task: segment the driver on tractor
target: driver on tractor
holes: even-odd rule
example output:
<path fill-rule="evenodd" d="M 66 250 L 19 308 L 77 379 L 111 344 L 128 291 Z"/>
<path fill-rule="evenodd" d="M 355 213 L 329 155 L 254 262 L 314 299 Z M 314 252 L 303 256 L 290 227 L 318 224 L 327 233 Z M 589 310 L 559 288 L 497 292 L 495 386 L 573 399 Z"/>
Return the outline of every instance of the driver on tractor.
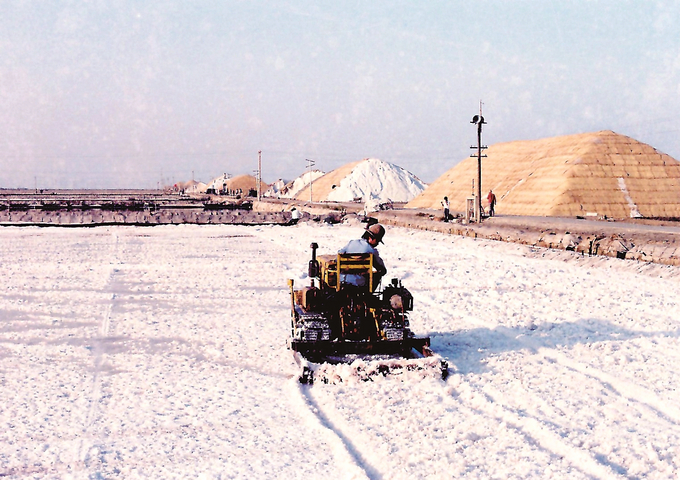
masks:
<path fill-rule="evenodd" d="M 373 276 L 374 280 L 374 288 L 379 284 L 382 277 L 386 274 L 387 270 L 382 259 L 380 257 L 377 248 L 378 244 L 381 243 L 385 233 L 384 227 L 377 222 L 367 227 L 360 239 L 351 240 L 346 246 L 339 250 L 339 254 L 359 254 L 368 253 L 373 254 L 374 260 L 374 266 L 376 270 Z M 342 283 L 353 285 L 359 287 L 365 287 L 367 283 L 367 279 L 366 275 L 354 274 L 343 274 L 340 279 Z"/>

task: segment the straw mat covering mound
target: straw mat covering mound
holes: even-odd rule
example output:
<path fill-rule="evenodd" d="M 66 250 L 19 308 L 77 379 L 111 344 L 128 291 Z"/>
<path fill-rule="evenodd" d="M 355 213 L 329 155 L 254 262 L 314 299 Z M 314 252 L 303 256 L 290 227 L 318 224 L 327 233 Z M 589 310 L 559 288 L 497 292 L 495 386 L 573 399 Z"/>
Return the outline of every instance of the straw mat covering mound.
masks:
<path fill-rule="evenodd" d="M 257 178 L 251 175 L 240 175 L 226 180 L 227 189 L 232 190 L 240 190 L 247 194 L 251 190 L 257 190 Z M 269 186 L 265 183 L 261 182 L 261 192 L 265 192 Z"/>
<path fill-rule="evenodd" d="M 615 218 L 642 217 L 680 217 L 680 162 L 648 145 L 611 131 L 564 136 L 532 141 L 516 141 L 491 146 L 484 152 L 488 158 L 482 158 L 482 186 L 483 206 L 487 207 L 486 196 L 491 188 L 497 196 L 496 212 L 503 214 L 542 216 L 582 216 L 590 213 Z M 440 208 L 443 197 L 448 195 L 452 211 L 464 211 L 466 198 L 471 197 L 473 181 L 477 179 L 477 158 L 470 157 L 452 168 L 434 182 L 420 195 L 406 205 L 410 208 Z"/>
<path fill-rule="evenodd" d="M 356 165 L 358 165 L 360 161 L 347 164 L 324 175 L 318 179 L 314 180 L 311 186 L 312 194 L 311 201 L 322 201 L 326 200 L 328 196 L 335 186 L 338 186 L 343 179 L 350 174 Z M 295 198 L 299 200 L 306 201 L 310 201 L 310 185 L 307 185 L 296 194 Z"/>

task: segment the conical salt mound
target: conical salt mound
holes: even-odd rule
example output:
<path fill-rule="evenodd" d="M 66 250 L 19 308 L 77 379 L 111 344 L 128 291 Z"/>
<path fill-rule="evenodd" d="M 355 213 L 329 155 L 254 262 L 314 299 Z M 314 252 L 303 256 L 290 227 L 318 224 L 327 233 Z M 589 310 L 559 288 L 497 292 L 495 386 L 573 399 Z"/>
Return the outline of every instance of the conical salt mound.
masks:
<path fill-rule="evenodd" d="M 660 218 L 680 217 L 680 162 L 648 145 L 611 131 L 564 136 L 533 141 L 518 141 L 493 145 L 483 152 L 488 156 L 482 159 L 482 188 L 483 206 L 487 206 L 486 197 L 491 188 L 497 197 L 496 212 L 500 214 L 543 216 L 582 216 L 590 213 L 615 218 L 635 217 L 639 216 Z M 434 182 L 420 195 L 406 205 L 410 208 L 440 208 L 443 197 L 448 196 L 452 211 L 464 211 L 466 199 L 472 195 L 473 182 L 477 177 L 477 158 L 471 157 L 452 168 Z"/>
<path fill-rule="evenodd" d="M 317 170 L 311 170 L 302 174 L 301 176 L 290 182 L 285 184 L 281 190 L 275 195 L 284 198 L 296 198 L 298 192 L 307 186 L 311 182 L 316 180 L 324 175 L 324 172 Z"/>
<path fill-rule="evenodd" d="M 343 178 L 345 178 L 359 162 L 354 162 L 327 173 L 321 177 L 308 184 L 297 193 L 295 198 L 299 200 L 321 201 L 325 201 L 329 193 L 340 184 Z"/>
<path fill-rule="evenodd" d="M 244 175 L 239 175 L 232 178 L 227 178 L 226 175 L 215 178 L 210 182 L 209 187 L 214 189 L 217 191 L 227 190 L 236 191 L 240 191 L 247 195 L 250 190 L 257 190 L 257 178 L 251 175 L 243 174 Z M 262 192 L 267 191 L 268 185 L 263 182 L 260 182 L 260 187 Z"/>
<path fill-rule="evenodd" d="M 308 185 L 295 196 L 299 200 L 310 200 L 310 195 L 314 201 L 326 201 L 349 202 L 359 199 L 365 202 L 372 199 L 382 202 L 405 202 L 409 201 L 422 192 L 426 185 L 413 174 L 398 166 L 378 159 L 371 158 L 351 163 L 332 171 L 317 179 L 311 185 Z"/>

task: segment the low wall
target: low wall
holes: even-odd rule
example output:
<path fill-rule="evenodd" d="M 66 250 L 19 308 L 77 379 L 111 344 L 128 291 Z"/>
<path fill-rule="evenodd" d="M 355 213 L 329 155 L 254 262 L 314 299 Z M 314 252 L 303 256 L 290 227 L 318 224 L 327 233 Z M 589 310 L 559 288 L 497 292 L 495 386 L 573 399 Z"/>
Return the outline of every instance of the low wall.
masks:
<path fill-rule="evenodd" d="M 680 266 L 680 232 L 680 228 L 657 231 L 647 225 L 639 225 L 628 223 L 593 221 L 580 221 L 547 217 L 494 217 L 486 220 L 481 225 L 443 222 L 440 212 L 429 210 L 398 209 L 376 212 L 371 215 L 384 224 L 476 238 L 517 243 L 525 245 L 571 251 L 586 255 L 599 255 L 676 266 Z M 37 226 L 74 226 L 123 225 L 148 226 L 166 224 L 238 224 L 242 225 L 285 224 L 291 219 L 290 209 L 294 206 L 303 213 L 303 220 L 322 220 L 331 216 L 338 220 L 344 215 L 361 215 L 361 204 L 309 204 L 297 201 L 268 199 L 253 203 L 252 211 L 240 210 L 165 209 L 153 211 L 60 210 L 50 211 L 31 209 L 23 211 L 9 210 L 0 210 L 0 225 Z"/>
<path fill-rule="evenodd" d="M 443 222 L 439 214 L 403 210 L 376 212 L 374 217 L 384 224 L 439 232 L 449 234 L 500 241 L 547 248 L 572 251 L 586 255 L 597 255 L 669 265 L 680 266 L 680 233 L 655 232 L 640 225 L 594 221 L 561 221 L 557 218 L 545 217 L 528 218 L 524 217 L 495 217 L 485 220 L 481 225 Z"/>
<path fill-rule="evenodd" d="M 121 210 L 117 211 L 105 211 L 104 210 L 62 210 L 50 211 L 36 210 L 16 211 L 0 210 L 0 225 L 7 225 L 26 226 L 30 225 L 43 226 L 87 226 L 110 225 L 136 225 L 147 226 L 165 224 L 238 224 L 247 225 L 270 224 L 284 224 L 289 221 L 291 216 L 289 212 L 263 212 L 239 210 L 223 210 L 211 211 L 200 209 L 193 209 L 159 210 L 154 212 Z"/>

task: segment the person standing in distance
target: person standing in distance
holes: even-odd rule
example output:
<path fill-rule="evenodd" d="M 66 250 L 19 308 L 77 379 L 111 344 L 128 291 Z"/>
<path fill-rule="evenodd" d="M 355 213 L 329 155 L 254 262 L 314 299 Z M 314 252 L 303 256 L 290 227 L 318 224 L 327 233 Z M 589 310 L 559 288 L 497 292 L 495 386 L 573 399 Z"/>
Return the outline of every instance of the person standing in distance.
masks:
<path fill-rule="evenodd" d="M 495 212 L 496 197 L 494 193 L 490 189 L 487 199 L 489 203 L 489 216 L 494 216 Z"/>
<path fill-rule="evenodd" d="M 449 216 L 450 208 L 449 201 L 447 196 L 445 196 L 443 201 L 441 203 L 443 207 L 444 215 L 444 222 L 448 222 L 449 220 Z"/>

